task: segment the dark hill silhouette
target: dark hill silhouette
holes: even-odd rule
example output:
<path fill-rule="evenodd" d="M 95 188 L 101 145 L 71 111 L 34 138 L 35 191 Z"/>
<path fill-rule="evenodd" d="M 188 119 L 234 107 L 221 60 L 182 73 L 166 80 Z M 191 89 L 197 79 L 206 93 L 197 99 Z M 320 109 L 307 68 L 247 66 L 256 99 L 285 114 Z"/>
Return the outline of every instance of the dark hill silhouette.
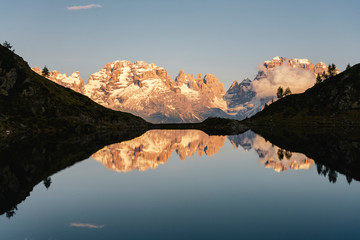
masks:
<path fill-rule="evenodd" d="M 110 110 L 94 102 L 87 97 L 54 83 L 43 77 L 33 72 L 25 61 L 13 52 L 6 48 L 0 45 L 0 135 L 9 134 L 14 135 L 26 132 L 87 132 L 97 129 L 108 129 L 141 128 L 147 128 L 149 124 L 145 120 L 131 114 Z"/>

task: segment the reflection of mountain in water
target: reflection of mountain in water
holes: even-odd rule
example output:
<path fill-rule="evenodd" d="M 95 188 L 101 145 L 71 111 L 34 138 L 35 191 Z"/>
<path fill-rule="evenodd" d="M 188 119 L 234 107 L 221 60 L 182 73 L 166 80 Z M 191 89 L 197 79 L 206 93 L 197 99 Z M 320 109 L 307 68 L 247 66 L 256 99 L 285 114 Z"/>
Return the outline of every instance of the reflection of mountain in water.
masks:
<path fill-rule="evenodd" d="M 280 148 L 270 143 L 260 136 L 251 131 L 247 131 L 246 133 L 239 135 L 232 136 L 228 136 L 230 141 L 235 148 L 241 146 L 247 151 L 253 148 L 259 156 L 259 163 L 267 168 L 273 168 L 277 172 L 282 172 L 291 169 L 293 170 L 308 169 L 314 164 L 314 160 L 307 158 L 304 154 L 298 153 L 294 153 Z"/>
<path fill-rule="evenodd" d="M 360 153 L 360 128 L 321 128 L 299 127 L 301 128 L 293 127 L 279 126 L 275 128 L 256 128 L 255 131 L 268 140 L 280 147 L 290 151 L 303 153 L 315 160 L 317 170 L 319 174 L 327 177 L 331 183 L 337 182 L 336 181 L 338 173 L 345 175 L 349 184 L 354 179 L 360 182 L 360 163 L 359 159 Z"/>
<path fill-rule="evenodd" d="M 145 171 L 149 169 L 155 169 L 160 165 L 166 163 L 171 155 L 174 151 L 178 154 L 181 160 L 185 160 L 186 157 L 193 156 L 196 151 L 200 157 L 205 153 L 208 157 L 216 154 L 224 144 L 225 140 L 225 136 L 210 136 L 203 132 L 198 130 L 151 130 L 141 136 L 131 140 L 106 146 L 91 156 L 103 164 L 109 169 L 121 172 L 126 172 L 134 170 Z M 238 135 L 228 136 L 229 140 L 235 148 L 242 147 L 247 151 L 251 149 L 255 150 L 259 156 L 259 162 L 267 168 L 273 168 L 275 171 L 280 172 L 290 169 L 296 170 L 301 169 L 309 169 L 314 163 L 314 161 L 299 153 L 292 153 L 273 145 L 251 131 Z"/>
<path fill-rule="evenodd" d="M 249 131 L 245 132 L 245 133 L 237 135 L 232 135 L 228 136 L 228 138 L 234 147 L 234 148 L 238 148 L 239 146 L 243 147 L 244 150 L 247 151 L 251 150 L 254 143 L 254 140 L 256 136 L 255 132 Z"/>
<path fill-rule="evenodd" d="M 93 158 L 102 163 L 109 169 L 121 172 L 126 172 L 134 170 L 144 171 L 150 169 L 155 169 L 160 165 L 166 163 L 171 154 L 176 151 L 182 161 L 187 157 L 192 156 L 197 152 L 200 157 L 205 153 L 208 156 L 214 156 L 224 144 L 226 136 L 210 136 L 203 132 L 198 130 L 151 130 L 141 136 L 131 140 L 107 146 L 92 155 Z"/>

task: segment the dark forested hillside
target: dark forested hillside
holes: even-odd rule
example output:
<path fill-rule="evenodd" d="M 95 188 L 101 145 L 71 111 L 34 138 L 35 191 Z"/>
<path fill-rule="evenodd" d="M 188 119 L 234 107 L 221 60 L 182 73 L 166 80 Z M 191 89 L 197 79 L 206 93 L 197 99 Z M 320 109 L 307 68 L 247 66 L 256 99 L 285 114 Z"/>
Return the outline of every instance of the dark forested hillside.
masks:
<path fill-rule="evenodd" d="M 110 110 L 94 102 L 87 97 L 62 86 L 56 84 L 32 71 L 25 61 L 10 50 L 0 45 L 0 135 L 24 132 L 47 132 L 70 131 L 82 132 L 83 131 L 90 131 L 94 129 L 120 129 L 136 127 L 139 128 L 148 126 L 148 123 L 142 119 L 131 114 Z"/>

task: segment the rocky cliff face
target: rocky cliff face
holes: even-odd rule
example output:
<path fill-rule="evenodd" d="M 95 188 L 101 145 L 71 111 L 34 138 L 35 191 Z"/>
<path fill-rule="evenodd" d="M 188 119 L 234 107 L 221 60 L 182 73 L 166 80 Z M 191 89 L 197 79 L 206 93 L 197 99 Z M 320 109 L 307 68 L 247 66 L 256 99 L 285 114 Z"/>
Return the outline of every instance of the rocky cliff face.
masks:
<path fill-rule="evenodd" d="M 285 65 L 289 66 L 292 68 L 302 69 L 308 71 L 312 73 L 316 76 L 317 74 L 321 74 L 328 71 L 328 67 L 325 63 L 321 62 L 319 62 L 314 66 L 312 62 L 307 59 L 286 59 L 285 57 L 281 57 L 277 56 L 278 57 L 274 57 L 271 61 L 265 61 L 263 65 L 264 69 L 260 69 L 255 79 L 256 80 L 260 79 L 266 76 L 266 72 L 269 72 L 273 70 L 277 67 L 279 67 Z M 337 74 L 341 72 L 340 70 L 336 68 L 336 74 Z"/>
<path fill-rule="evenodd" d="M 83 79 L 80 77 L 80 73 L 77 71 L 72 74 L 69 77 L 66 73 L 62 74 L 57 71 L 58 70 L 54 70 L 49 72 L 49 76 L 47 78 L 52 81 L 58 84 L 71 89 L 82 94 L 85 94 L 85 87 Z M 32 70 L 40 75 L 42 75 L 42 70 L 38 67 L 33 67 Z"/>
<path fill-rule="evenodd" d="M 325 63 L 321 62 L 320 62 L 316 64 L 314 68 L 314 74 L 316 75 L 321 74 L 319 75 L 323 74 L 323 73 L 328 71 L 328 67 Z"/>
<path fill-rule="evenodd" d="M 252 81 L 246 77 L 242 82 L 239 83 L 235 80 L 226 93 L 223 98 L 227 103 L 227 113 L 231 115 L 232 118 L 241 119 L 245 119 L 251 110 L 255 109 L 255 104 L 258 104 L 253 101 L 257 93 L 253 90 Z"/>
<path fill-rule="evenodd" d="M 252 87 L 251 80 L 247 78 L 245 78 L 242 82 L 238 83 L 237 81 L 234 81 L 224 96 L 224 100 L 226 100 L 229 108 L 235 108 L 240 104 L 244 104 L 247 102 L 251 101 L 255 96 L 255 92 L 254 92 Z"/>
<path fill-rule="evenodd" d="M 131 140 L 107 146 L 92 155 L 94 159 L 100 162 L 109 169 L 121 172 L 126 172 L 136 170 L 141 171 L 145 171 L 150 169 L 154 169 L 167 162 L 169 158 L 174 151 L 178 154 L 181 160 L 184 160 L 188 157 L 192 156 L 197 152 L 200 157 L 204 154 L 208 156 L 214 156 L 224 144 L 226 136 L 210 136 L 199 130 L 151 130 L 139 137 Z"/>

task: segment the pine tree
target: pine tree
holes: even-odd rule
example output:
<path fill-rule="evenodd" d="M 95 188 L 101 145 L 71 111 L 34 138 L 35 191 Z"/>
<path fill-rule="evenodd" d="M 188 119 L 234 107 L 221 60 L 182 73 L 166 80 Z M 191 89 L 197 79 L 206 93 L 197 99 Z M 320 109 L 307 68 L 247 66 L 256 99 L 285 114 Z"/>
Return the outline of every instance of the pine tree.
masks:
<path fill-rule="evenodd" d="M 284 95 L 284 91 L 282 87 L 280 85 L 279 88 L 277 90 L 277 96 L 279 99 L 283 97 Z"/>
<path fill-rule="evenodd" d="M 283 160 L 284 156 L 284 152 L 286 152 L 282 149 L 278 149 L 277 153 L 278 157 L 279 160 Z"/>
<path fill-rule="evenodd" d="M 43 179 L 43 183 L 47 190 L 48 188 L 49 190 L 50 184 L 51 186 L 52 181 L 50 177 L 47 177 L 44 181 Z"/>
<path fill-rule="evenodd" d="M 285 154 L 286 159 L 290 160 L 292 156 L 292 152 L 291 151 L 287 151 L 286 149 L 284 156 Z"/>
<path fill-rule="evenodd" d="M 285 90 L 285 91 L 283 95 L 283 96 L 287 96 L 292 94 L 292 93 L 289 87 L 288 86 Z"/>
<path fill-rule="evenodd" d="M 329 77 L 332 77 L 336 75 L 336 68 L 335 64 L 329 64 L 328 67 L 328 73 Z"/>
<path fill-rule="evenodd" d="M 13 51 L 14 53 L 15 51 L 15 50 L 11 48 L 13 47 L 9 42 L 5 41 L 4 42 L 3 44 L 2 42 L 2 46 L 8 48 L 8 49 Z"/>
<path fill-rule="evenodd" d="M 349 63 L 346 68 L 346 70 L 350 69 L 351 67 L 351 65 Z"/>
<path fill-rule="evenodd" d="M 49 76 L 49 71 L 46 65 L 45 65 L 42 71 L 42 76 L 47 77 Z"/>
<path fill-rule="evenodd" d="M 328 78 L 329 76 L 325 71 L 323 72 L 321 78 L 322 76 L 322 81 Z"/>
<path fill-rule="evenodd" d="M 321 83 L 323 79 L 322 78 L 320 74 L 317 74 L 316 81 L 315 85 L 316 84 L 317 84 Z"/>

